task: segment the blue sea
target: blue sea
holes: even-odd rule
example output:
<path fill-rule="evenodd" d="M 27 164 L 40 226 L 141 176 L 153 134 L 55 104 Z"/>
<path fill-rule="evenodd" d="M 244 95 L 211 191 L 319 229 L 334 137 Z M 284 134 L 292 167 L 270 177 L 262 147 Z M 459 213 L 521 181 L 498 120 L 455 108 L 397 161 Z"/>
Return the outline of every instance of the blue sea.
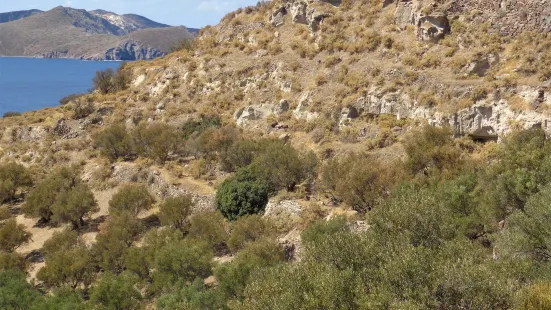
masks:
<path fill-rule="evenodd" d="M 69 59 L 10 58 L 0 58 L 0 117 L 6 112 L 23 112 L 37 110 L 46 107 L 58 106 L 60 99 L 68 95 L 78 93 L 84 93 L 92 88 L 92 79 L 97 71 L 109 68 L 117 69 L 121 62 L 110 62 L 88 61 Z"/>

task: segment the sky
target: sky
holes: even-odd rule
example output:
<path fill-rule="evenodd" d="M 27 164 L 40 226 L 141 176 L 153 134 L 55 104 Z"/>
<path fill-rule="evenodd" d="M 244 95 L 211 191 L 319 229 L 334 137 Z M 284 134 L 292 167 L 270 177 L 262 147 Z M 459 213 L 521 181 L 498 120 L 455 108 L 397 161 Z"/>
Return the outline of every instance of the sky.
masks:
<path fill-rule="evenodd" d="M 259 0 L 26 0 L 10 1 L 0 0 L 0 12 L 6 12 L 32 9 L 49 10 L 60 5 L 74 8 L 90 10 L 97 9 L 102 9 L 120 14 L 132 13 L 144 16 L 155 21 L 175 26 L 182 25 L 193 28 L 199 28 L 209 25 L 216 25 L 224 15 L 238 8 L 250 5 L 255 5 Z"/>

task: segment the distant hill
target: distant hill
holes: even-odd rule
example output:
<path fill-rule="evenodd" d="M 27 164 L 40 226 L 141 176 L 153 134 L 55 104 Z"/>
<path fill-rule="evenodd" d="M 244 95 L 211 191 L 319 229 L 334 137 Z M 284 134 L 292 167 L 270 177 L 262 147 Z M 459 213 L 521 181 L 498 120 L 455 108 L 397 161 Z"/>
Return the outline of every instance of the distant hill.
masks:
<path fill-rule="evenodd" d="M 25 10 L 23 11 L 16 11 L 4 13 L 0 13 L 0 23 L 5 23 L 13 21 L 31 16 L 40 13 L 44 12 L 40 10 Z"/>
<path fill-rule="evenodd" d="M 193 34 L 185 26 L 173 27 L 150 20 L 142 16 L 132 14 L 120 15 L 102 10 L 87 11 L 60 6 L 45 12 L 36 10 L 5 13 L 0 14 L 0 19 L 7 21 L 0 24 L 0 56 L 20 56 L 54 58 L 75 58 L 95 60 L 127 60 L 150 59 L 165 55 L 173 45 L 182 40 L 193 38 Z"/>
<path fill-rule="evenodd" d="M 104 19 L 123 30 L 124 32 L 129 33 L 137 30 L 149 28 L 165 28 L 170 27 L 169 25 L 158 23 L 151 20 L 145 17 L 139 15 L 131 14 L 119 15 L 112 12 L 107 11 L 103 10 L 95 10 L 88 13 Z"/>

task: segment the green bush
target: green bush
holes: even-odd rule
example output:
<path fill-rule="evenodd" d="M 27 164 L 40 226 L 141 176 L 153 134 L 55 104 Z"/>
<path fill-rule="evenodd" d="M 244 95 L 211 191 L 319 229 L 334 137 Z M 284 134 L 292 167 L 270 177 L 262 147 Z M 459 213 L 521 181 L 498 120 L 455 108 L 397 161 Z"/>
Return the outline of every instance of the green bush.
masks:
<path fill-rule="evenodd" d="M 136 288 L 136 284 L 138 283 L 138 278 L 130 273 L 124 272 L 118 276 L 108 272 L 104 274 L 96 285 L 92 288 L 90 296 L 90 302 L 93 304 L 98 305 L 104 309 L 126 309 L 130 310 L 135 309 L 141 309 L 139 302 L 141 301 L 142 297 L 140 293 Z"/>
<path fill-rule="evenodd" d="M 39 217 L 46 222 L 50 222 L 52 219 L 60 223 L 71 222 L 74 228 L 82 227 L 83 221 L 83 217 L 95 212 L 98 210 L 97 203 L 88 185 L 83 182 L 74 168 L 63 167 L 53 173 L 39 184 L 30 192 L 22 209 L 25 214 L 31 216 Z"/>
<path fill-rule="evenodd" d="M 190 285 L 182 285 L 173 289 L 173 291 L 160 297 L 157 302 L 157 309 L 163 310 L 182 309 L 206 309 L 210 310 L 219 309 L 227 309 L 225 297 L 221 295 L 217 289 L 212 289 L 205 286 L 202 279 L 197 279 Z"/>
<path fill-rule="evenodd" d="M 66 96 L 59 100 L 60 105 L 65 105 L 71 102 L 73 102 L 80 98 L 84 96 L 86 94 L 73 94 Z"/>
<path fill-rule="evenodd" d="M 406 166 L 413 175 L 430 175 L 449 174 L 460 170 L 461 164 L 461 151 L 454 143 L 451 130 L 448 128 L 439 128 L 427 125 L 414 137 L 408 139 L 404 145 L 408 156 Z"/>
<path fill-rule="evenodd" d="M 345 202 L 356 210 L 362 212 L 371 210 L 380 199 L 384 198 L 396 182 L 400 181 L 399 171 L 401 171 L 399 163 L 393 163 L 383 164 L 378 159 L 365 155 L 354 154 L 339 158 L 335 158 L 329 161 L 324 167 L 322 173 L 322 184 L 341 200 Z"/>
<path fill-rule="evenodd" d="M 0 272 L 8 270 L 17 270 L 23 272 L 25 272 L 27 268 L 27 263 L 25 259 L 26 258 L 19 254 L 14 252 L 10 253 L 0 251 Z"/>
<path fill-rule="evenodd" d="M 256 214 L 263 212 L 268 202 L 269 196 L 272 191 L 270 185 L 264 181 L 256 179 L 247 168 L 238 171 L 236 175 L 228 179 L 223 183 L 219 187 L 216 194 L 215 201 L 217 209 L 229 220 L 235 220 L 241 216 Z"/>
<path fill-rule="evenodd" d="M 8 118 L 12 117 L 21 116 L 21 113 L 19 112 L 6 112 L 3 114 L 3 118 Z"/>
<path fill-rule="evenodd" d="M 258 176 L 262 176 L 272 185 L 277 189 L 286 189 L 292 192 L 296 185 L 304 181 L 315 178 L 317 159 L 314 153 L 310 152 L 302 154 L 297 151 L 292 147 L 280 141 L 273 141 L 266 146 L 252 164 Z"/>
<path fill-rule="evenodd" d="M 143 239 L 143 246 L 138 248 L 133 247 L 128 249 L 125 254 L 124 261 L 124 267 L 129 271 L 134 273 L 140 277 L 140 279 L 147 281 L 151 281 L 151 272 L 154 268 L 155 260 L 156 255 L 161 249 L 169 244 L 177 243 L 183 239 L 182 231 L 166 227 L 152 230 L 146 233 Z"/>
<path fill-rule="evenodd" d="M 529 286 L 522 294 L 520 306 L 516 309 L 531 310 L 551 309 L 551 283 L 547 282 L 539 282 Z"/>
<path fill-rule="evenodd" d="M 69 189 L 64 189 L 57 194 L 54 204 L 51 206 L 52 220 L 59 223 L 64 223 L 68 222 L 72 223 L 74 230 L 84 225 L 83 217 L 91 214 L 100 210 L 99 209 L 96 200 L 88 185 L 79 180 Z"/>
<path fill-rule="evenodd" d="M 139 155 L 147 157 L 156 160 L 162 164 L 166 162 L 171 154 L 177 152 L 181 146 L 182 142 L 181 136 L 177 129 L 165 123 L 156 122 L 148 124 L 142 123 L 137 126 L 133 133 L 134 146 Z"/>
<path fill-rule="evenodd" d="M 0 202 L 5 202 L 10 201 L 16 198 L 17 191 L 28 188 L 32 185 L 32 179 L 28 169 L 23 166 L 19 164 L 13 163 L 8 163 L 0 165 Z"/>
<path fill-rule="evenodd" d="M 211 275 L 213 253 L 206 243 L 198 242 L 194 242 L 185 240 L 177 243 L 172 243 L 165 246 L 156 254 L 155 261 L 155 266 L 153 276 L 154 282 L 154 286 L 159 290 L 170 288 L 179 282 L 182 283 L 191 282 L 198 278 L 203 279 Z"/>
<path fill-rule="evenodd" d="M 220 128 L 210 127 L 205 129 L 200 135 L 196 133 L 191 136 L 186 143 L 186 147 L 188 152 L 197 157 L 202 156 L 213 160 L 217 158 L 219 154 L 224 154 L 238 139 L 240 132 L 235 127 L 228 126 Z"/>
<path fill-rule="evenodd" d="M 32 306 L 42 301 L 42 295 L 27 282 L 25 274 L 21 272 L 8 270 L 9 271 L 0 271 L 0 309 L 13 310 L 32 309 Z"/>
<path fill-rule="evenodd" d="M 167 198 L 160 206 L 160 211 L 159 216 L 162 225 L 167 226 L 171 226 L 182 231 L 187 231 L 188 227 L 189 216 L 191 215 L 191 210 L 195 205 L 191 196 L 189 195 L 182 195 L 184 196 L 171 197 Z"/>
<path fill-rule="evenodd" d="M 272 232 L 272 228 L 270 224 L 266 219 L 259 215 L 250 215 L 238 218 L 235 222 L 232 223 L 231 231 L 231 235 L 228 241 L 228 245 L 231 251 L 234 253 L 244 248 L 246 244 L 259 240 L 262 236 L 269 236 Z"/>
<path fill-rule="evenodd" d="M 114 93 L 123 90 L 127 88 L 130 81 L 130 75 L 125 68 L 125 62 L 115 71 L 111 68 L 101 71 L 97 71 L 95 76 L 93 79 L 93 88 L 103 94 Z"/>
<path fill-rule="evenodd" d="M 109 210 L 111 214 L 118 214 L 128 212 L 134 216 L 136 216 L 142 211 L 150 209 L 155 201 L 154 197 L 150 194 L 146 185 L 140 184 L 128 184 L 121 187 L 113 196 L 109 202 Z"/>
<path fill-rule="evenodd" d="M 219 252 L 225 250 L 227 241 L 229 236 L 228 235 L 226 227 L 227 225 L 225 220 L 221 213 L 216 211 L 209 211 L 205 212 L 201 212 L 190 217 L 190 225 L 188 234 L 188 238 L 193 240 L 205 242 L 215 250 L 213 251 Z"/>
<path fill-rule="evenodd" d="M 261 147 L 258 142 L 251 140 L 245 139 L 247 140 L 239 140 L 232 144 L 228 149 L 223 152 L 219 153 L 219 161 L 222 166 L 222 169 L 227 172 L 232 172 L 236 171 L 241 168 L 245 167 L 251 164 L 258 153 Z"/>
<path fill-rule="evenodd" d="M 10 211 L 7 207 L 0 207 L 0 222 L 1 222 L 8 219 L 12 217 L 12 215 Z"/>
<path fill-rule="evenodd" d="M 494 220 L 500 221 L 516 210 L 523 210 L 526 203 L 531 195 L 538 193 L 547 183 L 551 182 L 551 143 L 546 137 L 546 133 L 541 129 L 531 129 L 512 133 L 504 138 L 497 151 L 496 155 L 499 160 L 487 168 L 478 187 L 484 194 L 481 201 L 487 213 L 491 214 Z"/>
<path fill-rule="evenodd" d="M 108 221 L 105 230 L 98 234 L 96 238 L 97 242 L 92 249 L 93 256 L 100 266 L 105 270 L 117 273 L 122 271 L 124 267 L 126 258 L 130 248 L 144 230 L 143 224 L 131 214 L 127 212 L 124 212 L 113 216 Z"/>
<path fill-rule="evenodd" d="M 244 291 L 252 273 L 256 270 L 260 271 L 267 267 L 271 267 L 284 262 L 284 252 L 280 245 L 273 241 L 264 239 L 249 243 L 238 253 L 236 258 L 231 262 L 217 266 L 215 270 L 215 275 L 219 283 L 218 289 L 223 293 L 226 298 L 233 298 L 242 301 L 244 297 Z"/>
<path fill-rule="evenodd" d="M 84 310 L 89 309 L 87 305 L 84 301 L 82 297 L 79 293 L 69 288 L 63 288 L 54 290 L 44 299 L 40 303 L 36 303 L 31 310 Z"/>
<path fill-rule="evenodd" d="M 83 240 L 74 232 L 66 230 L 67 231 L 57 232 L 44 244 L 44 249 L 46 266 L 39 270 L 36 277 L 48 287 L 59 287 L 66 286 L 74 289 L 82 285 L 86 287 L 90 285 L 94 279 L 95 273 L 92 256 L 90 251 Z"/>
<path fill-rule="evenodd" d="M 531 196 L 523 209 L 515 211 L 508 219 L 507 229 L 500 235 L 498 253 L 508 257 L 527 257 L 535 262 L 545 264 L 551 261 L 551 222 L 548 220 L 551 216 L 551 210 L 549 207 L 549 202 L 551 198 L 551 184 L 547 184 L 538 194 Z"/>
<path fill-rule="evenodd" d="M 17 223 L 16 219 L 10 219 L 1 226 L 0 227 L 0 250 L 8 252 L 12 252 L 13 251 L 31 239 L 32 234 L 26 232 L 23 225 Z"/>
<path fill-rule="evenodd" d="M 183 136 L 185 139 L 189 139 L 193 135 L 199 135 L 208 129 L 213 128 L 217 129 L 221 127 L 222 123 L 220 117 L 217 115 L 210 115 L 206 116 L 202 116 L 200 120 L 189 120 L 185 122 L 182 126 Z"/>
<path fill-rule="evenodd" d="M 73 102 L 73 119 L 78 120 L 87 117 L 93 113 L 94 113 L 95 109 L 93 102 L 91 97 L 89 97 L 85 99 L 79 99 Z"/>
<path fill-rule="evenodd" d="M 94 144 L 101 152 L 111 160 L 115 160 L 119 158 L 126 158 L 133 155 L 133 150 L 132 139 L 129 133 L 128 133 L 124 124 L 112 124 L 94 136 Z"/>

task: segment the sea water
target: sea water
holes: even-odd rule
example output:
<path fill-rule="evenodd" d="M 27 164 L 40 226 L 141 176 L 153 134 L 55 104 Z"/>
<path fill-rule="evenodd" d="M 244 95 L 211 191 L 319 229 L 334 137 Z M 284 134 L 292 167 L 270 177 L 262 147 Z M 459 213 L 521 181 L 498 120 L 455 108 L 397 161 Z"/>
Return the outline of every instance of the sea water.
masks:
<path fill-rule="evenodd" d="M 72 59 L 50 59 L 28 58 L 6 58 L 0 57 L 0 117 L 6 112 L 25 112 L 59 105 L 59 100 L 68 95 L 80 93 L 85 93 L 91 89 L 93 85 L 92 79 L 97 71 L 111 68 L 115 70 L 120 66 L 120 62 L 85 61 Z"/>

